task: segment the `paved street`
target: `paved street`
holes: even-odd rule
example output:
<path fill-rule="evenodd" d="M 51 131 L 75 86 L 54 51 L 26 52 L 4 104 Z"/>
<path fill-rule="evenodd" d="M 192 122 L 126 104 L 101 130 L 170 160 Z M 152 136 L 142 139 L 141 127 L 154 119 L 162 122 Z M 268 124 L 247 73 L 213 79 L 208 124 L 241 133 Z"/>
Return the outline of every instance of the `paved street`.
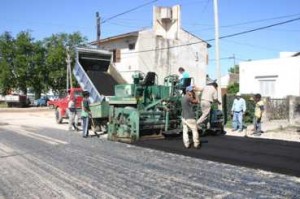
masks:
<path fill-rule="evenodd" d="M 195 198 L 297 198 L 300 193 L 300 177 L 275 173 L 267 171 L 211 161 L 137 146 L 107 141 L 96 137 L 84 139 L 78 132 L 68 132 L 66 124 L 58 125 L 54 122 L 53 112 L 47 111 L 38 112 L 8 113 L 0 112 L 0 198 L 81 198 Z M 207 142 L 208 147 L 211 142 Z"/>

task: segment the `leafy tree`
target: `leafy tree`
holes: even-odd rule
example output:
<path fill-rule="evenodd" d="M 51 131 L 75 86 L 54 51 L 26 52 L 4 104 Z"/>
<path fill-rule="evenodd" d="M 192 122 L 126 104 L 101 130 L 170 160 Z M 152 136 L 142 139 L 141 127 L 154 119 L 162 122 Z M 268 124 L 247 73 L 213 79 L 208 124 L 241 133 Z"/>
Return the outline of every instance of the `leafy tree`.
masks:
<path fill-rule="evenodd" d="M 236 83 L 230 84 L 227 88 L 227 93 L 230 94 L 237 94 L 235 93 L 239 92 L 239 83 L 235 82 Z"/>
<path fill-rule="evenodd" d="M 0 88 L 1 94 L 6 94 L 11 90 L 16 87 L 16 74 L 14 70 L 15 66 L 14 62 L 15 52 L 14 46 L 15 42 L 14 38 L 13 38 L 9 32 L 4 32 L 0 37 L 0 70 Z"/>
<path fill-rule="evenodd" d="M 43 77 L 46 73 L 44 72 L 42 67 L 44 60 L 44 51 L 40 42 L 34 42 L 29 32 L 24 31 L 19 33 L 15 39 L 9 34 L 11 33 L 6 32 L 0 36 L 0 56 L 1 54 L 0 65 L 1 68 L 0 73 L 0 87 L 2 94 L 6 94 L 13 90 L 19 90 L 23 91 L 23 93 L 27 94 L 27 88 L 32 87 L 35 92 L 39 95 L 43 90 L 45 86 L 44 84 Z"/>
<path fill-rule="evenodd" d="M 43 43 L 39 41 L 34 43 L 33 44 L 33 48 L 34 54 L 31 58 L 30 61 L 30 65 L 28 73 L 28 80 L 27 85 L 31 88 L 32 88 L 35 94 L 36 99 L 40 98 L 42 92 L 46 92 L 48 91 L 48 87 L 46 79 L 47 75 L 47 69 L 45 66 L 45 55 L 46 51 L 42 44 Z"/>
<path fill-rule="evenodd" d="M 236 65 L 228 69 L 229 74 L 230 73 L 239 74 L 239 65 Z"/>
<path fill-rule="evenodd" d="M 16 55 L 14 59 L 14 67 L 17 78 L 17 88 L 24 92 L 23 93 L 27 94 L 27 89 L 29 85 L 29 80 L 32 78 L 33 74 L 34 76 L 33 71 L 35 67 L 34 58 L 35 54 L 34 47 L 33 39 L 30 34 L 29 32 L 20 32 L 17 36 L 16 40 L 15 41 L 15 51 Z"/>
<path fill-rule="evenodd" d="M 228 85 L 227 89 L 227 93 L 230 94 L 237 94 L 235 93 L 239 92 L 239 83 L 235 82 L 232 84 Z M 235 74 L 239 74 L 239 65 L 234 65 L 233 67 L 229 68 L 228 72 L 231 73 Z"/>
<path fill-rule="evenodd" d="M 21 31 L 15 39 L 9 32 L 4 32 L 0 37 L 0 92 L 6 94 L 12 90 L 21 90 L 26 94 L 29 87 L 36 93 L 36 98 L 40 97 L 41 93 L 52 89 L 55 91 L 60 91 L 64 89 L 66 84 L 66 47 L 69 47 L 71 57 L 74 64 L 75 56 L 75 52 L 74 50 L 76 46 L 81 45 L 88 40 L 78 32 L 71 34 L 67 34 L 63 33 L 59 34 L 55 34 L 41 41 L 34 41 L 29 32 Z"/>
<path fill-rule="evenodd" d="M 88 40 L 79 33 L 80 32 L 76 32 L 72 34 L 67 34 L 63 33 L 52 35 L 51 37 L 45 38 L 43 42 L 46 49 L 46 54 L 45 63 L 47 70 L 47 76 L 46 80 L 49 86 L 49 88 L 57 92 L 63 91 L 66 87 L 66 75 L 67 71 L 66 66 L 66 48 L 68 47 L 70 50 L 70 54 L 74 64 L 75 56 L 75 50 L 74 52 L 75 47 L 82 44 Z"/>

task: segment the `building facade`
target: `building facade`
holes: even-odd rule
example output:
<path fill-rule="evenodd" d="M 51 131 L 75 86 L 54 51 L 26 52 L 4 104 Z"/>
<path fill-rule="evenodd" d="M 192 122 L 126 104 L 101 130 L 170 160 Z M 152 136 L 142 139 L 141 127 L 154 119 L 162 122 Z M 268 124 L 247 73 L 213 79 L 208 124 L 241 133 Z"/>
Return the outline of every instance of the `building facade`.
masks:
<path fill-rule="evenodd" d="M 132 83 L 132 74 L 139 70 L 144 73 L 151 72 L 155 72 L 158 77 L 158 83 L 163 84 L 165 77 L 169 75 L 178 74 L 178 68 L 183 67 L 193 78 L 193 84 L 201 87 L 205 85 L 206 75 L 206 69 L 207 65 L 209 44 L 190 33 L 184 30 L 180 26 L 180 6 L 175 6 L 171 8 L 167 7 L 154 7 L 153 14 L 153 28 L 128 33 L 103 39 L 98 42 L 92 42 L 93 46 L 98 44 L 99 48 L 112 51 L 114 55 L 113 61 L 116 68 L 128 83 Z"/>
<path fill-rule="evenodd" d="M 279 58 L 273 59 L 252 61 L 246 62 L 242 62 L 239 64 L 240 70 L 240 92 L 245 94 L 260 93 L 262 94 L 262 96 L 274 98 L 283 98 L 290 95 L 296 96 L 300 96 L 300 57 L 299 53 L 281 53 Z"/>

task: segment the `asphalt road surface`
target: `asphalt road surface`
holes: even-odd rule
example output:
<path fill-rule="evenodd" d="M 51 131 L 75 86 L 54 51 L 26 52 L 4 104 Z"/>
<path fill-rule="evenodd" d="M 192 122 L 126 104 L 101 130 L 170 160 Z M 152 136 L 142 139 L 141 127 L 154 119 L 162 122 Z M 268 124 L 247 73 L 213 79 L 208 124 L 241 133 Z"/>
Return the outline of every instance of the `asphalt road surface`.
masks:
<path fill-rule="evenodd" d="M 294 176 L 300 177 L 300 143 L 266 139 L 249 138 L 228 136 L 222 136 L 206 136 L 201 138 L 202 144 L 201 149 L 185 149 L 183 146 L 181 137 L 175 137 L 164 140 L 150 140 L 137 142 L 135 145 L 163 151 L 187 156 L 195 158 L 204 159 L 219 162 L 259 169 L 286 174 Z"/>
<path fill-rule="evenodd" d="M 260 151 L 267 145 L 271 145 L 271 142 L 249 140 L 252 145 L 247 145 L 245 141 L 240 140 L 230 137 L 207 137 L 208 142 L 199 150 L 191 149 L 185 154 L 175 154 L 174 150 L 183 153 L 181 140 L 175 139 L 138 142 L 144 147 L 108 141 L 93 137 L 85 139 L 77 132 L 68 132 L 66 124 L 60 125 L 55 124 L 53 114 L 39 113 L 22 114 L 18 113 L 12 114 L 0 113 L 0 198 L 41 198 L 45 199 L 60 198 L 143 198 L 259 198 L 298 198 L 300 193 L 300 180 L 297 169 L 294 176 L 291 172 L 287 175 L 263 170 L 258 166 L 244 167 L 239 164 L 233 165 L 232 160 L 248 153 L 254 155 L 255 151 L 249 149 L 254 146 Z M 295 156 L 281 152 L 278 161 L 284 160 L 291 165 L 298 161 Z M 285 143 L 274 142 L 273 154 L 287 147 Z M 233 153 L 228 159 L 227 164 L 221 163 L 222 155 Z M 265 151 L 257 154 L 256 159 L 260 160 L 270 156 L 261 154 L 270 153 Z M 150 145 L 157 145 L 154 149 L 144 148 Z M 249 157 L 241 161 L 251 162 Z M 256 161 L 260 164 L 268 161 Z M 207 160 L 210 155 L 215 158 Z M 162 145 L 161 150 L 156 150 Z M 295 154 L 298 149 L 293 149 Z"/>

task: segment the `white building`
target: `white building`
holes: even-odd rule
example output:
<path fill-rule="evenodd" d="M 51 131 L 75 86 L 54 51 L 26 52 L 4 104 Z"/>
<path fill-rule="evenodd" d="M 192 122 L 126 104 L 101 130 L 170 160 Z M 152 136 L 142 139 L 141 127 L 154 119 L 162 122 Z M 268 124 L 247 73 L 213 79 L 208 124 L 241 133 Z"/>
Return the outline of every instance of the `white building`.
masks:
<path fill-rule="evenodd" d="M 93 45 L 99 45 L 99 48 L 109 50 L 114 53 L 114 63 L 116 68 L 122 75 L 127 82 L 132 83 L 132 74 L 136 71 L 141 71 L 146 74 L 148 72 L 155 72 L 158 76 L 159 83 L 162 84 L 165 77 L 174 74 L 178 74 L 178 68 L 183 67 L 194 79 L 194 84 L 198 86 L 204 86 L 206 78 L 206 69 L 208 57 L 208 49 L 210 45 L 204 41 L 181 28 L 180 23 L 180 6 L 175 6 L 171 8 L 167 7 L 154 7 L 153 12 L 153 28 L 128 33 L 103 39 L 98 42 L 92 42 Z"/>
<path fill-rule="evenodd" d="M 275 59 L 261 60 L 256 61 L 242 62 L 239 64 L 240 70 L 240 92 L 246 94 L 260 93 L 263 96 L 268 96 L 272 98 L 283 98 L 289 95 L 300 96 L 300 53 L 280 53 L 280 57 Z"/>

